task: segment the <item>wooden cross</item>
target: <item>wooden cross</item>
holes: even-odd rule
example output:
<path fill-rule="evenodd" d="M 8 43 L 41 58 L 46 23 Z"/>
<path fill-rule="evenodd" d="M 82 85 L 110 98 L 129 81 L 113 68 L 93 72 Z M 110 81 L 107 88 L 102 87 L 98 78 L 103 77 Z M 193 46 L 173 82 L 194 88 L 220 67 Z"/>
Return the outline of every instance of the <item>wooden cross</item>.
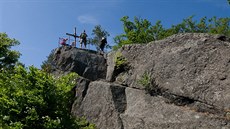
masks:
<path fill-rule="evenodd" d="M 73 36 L 75 40 L 75 44 L 76 42 L 76 38 L 79 38 L 81 36 L 77 36 L 76 31 L 76 26 L 74 29 L 74 34 L 66 33 L 66 35 Z"/>

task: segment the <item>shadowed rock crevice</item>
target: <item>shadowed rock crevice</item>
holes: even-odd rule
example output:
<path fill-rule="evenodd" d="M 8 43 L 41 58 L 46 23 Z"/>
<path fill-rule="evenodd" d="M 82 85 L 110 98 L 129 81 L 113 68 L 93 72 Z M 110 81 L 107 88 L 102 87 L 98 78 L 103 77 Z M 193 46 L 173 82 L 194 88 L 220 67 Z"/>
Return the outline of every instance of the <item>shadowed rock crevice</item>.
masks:
<path fill-rule="evenodd" d="M 190 107 L 191 110 L 194 110 L 198 112 L 202 112 L 206 113 L 215 114 L 221 117 L 225 115 L 226 111 L 225 113 L 224 109 L 219 109 L 213 105 L 203 102 L 202 101 L 191 98 L 184 96 L 179 95 L 172 93 L 165 89 L 158 86 L 155 82 L 156 81 L 151 81 L 151 88 L 146 90 L 145 88 L 145 90 L 147 94 L 149 94 L 154 97 L 159 96 L 161 96 L 165 98 L 165 102 L 169 104 L 174 104 L 178 106 L 183 106 Z"/>
<path fill-rule="evenodd" d="M 217 34 L 216 39 L 223 41 L 229 41 L 230 43 L 230 38 L 224 35 L 218 35 Z"/>
<path fill-rule="evenodd" d="M 73 104 L 72 110 L 72 114 L 76 116 L 83 116 L 85 117 L 92 122 L 96 124 L 98 128 L 106 129 L 110 127 L 116 129 L 120 129 L 124 128 L 122 119 L 120 117 L 120 113 L 122 113 L 126 110 L 126 106 L 127 102 L 126 103 L 125 89 L 127 88 L 120 86 L 122 85 L 112 84 L 108 83 L 101 80 L 102 81 L 94 81 L 89 84 L 87 92 L 83 99 L 80 99 L 83 101 L 78 101 L 77 97 L 74 106 Z"/>
<path fill-rule="evenodd" d="M 162 96 L 167 99 L 166 100 L 165 102 L 170 104 L 174 104 L 178 106 L 184 106 L 188 107 L 192 110 L 196 110 L 194 111 L 199 112 L 213 114 L 217 115 L 221 117 L 225 115 L 225 113 L 224 109 L 219 109 L 217 108 L 213 105 L 211 105 L 207 103 L 202 102 L 198 100 L 192 99 L 188 97 L 180 96 L 170 93 L 166 92 L 164 92 L 163 94 L 162 92 Z"/>
<path fill-rule="evenodd" d="M 76 80 L 77 84 L 72 90 L 74 91 L 75 96 L 75 100 L 72 106 L 72 107 L 77 108 L 79 108 L 81 106 L 82 102 L 87 94 L 88 88 L 89 88 L 90 80 L 87 79 L 82 77 L 80 77 Z"/>
<path fill-rule="evenodd" d="M 82 91 L 82 99 L 84 99 L 85 96 L 86 96 L 88 88 L 90 81 L 85 79 L 81 79 L 79 80 L 78 85 L 80 84 L 81 85 L 83 86 L 83 91 Z M 78 87 L 79 87 L 79 86 Z"/>
<path fill-rule="evenodd" d="M 125 87 L 111 86 L 111 90 L 112 96 L 114 102 L 115 108 L 119 113 L 123 113 L 126 109 L 127 104 L 126 99 Z"/>
<path fill-rule="evenodd" d="M 125 129 L 124 126 L 123 122 L 120 116 L 119 119 L 121 127 L 120 129 Z"/>
<path fill-rule="evenodd" d="M 191 99 L 187 97 L 175 95 L 172 94 L 167 92 L 164 92 L 162 95 L 163 97 L 168 99 L 167 103 L 168 101 L 168 103 L 172 103 L 178 106 L 187 106 L 192 104 L 195 103 L 195 100 Z"/>

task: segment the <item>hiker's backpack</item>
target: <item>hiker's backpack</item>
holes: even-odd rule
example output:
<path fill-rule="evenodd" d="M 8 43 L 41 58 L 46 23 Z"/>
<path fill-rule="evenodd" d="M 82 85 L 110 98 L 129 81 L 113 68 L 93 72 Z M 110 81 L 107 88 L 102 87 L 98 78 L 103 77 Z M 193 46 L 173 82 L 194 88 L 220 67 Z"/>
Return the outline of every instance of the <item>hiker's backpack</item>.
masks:
<path fill-rule="evenodd" d="M 87 36 L 86 33 L 82 33 L 80 37 L 83 39 L 86 39 Z"/>

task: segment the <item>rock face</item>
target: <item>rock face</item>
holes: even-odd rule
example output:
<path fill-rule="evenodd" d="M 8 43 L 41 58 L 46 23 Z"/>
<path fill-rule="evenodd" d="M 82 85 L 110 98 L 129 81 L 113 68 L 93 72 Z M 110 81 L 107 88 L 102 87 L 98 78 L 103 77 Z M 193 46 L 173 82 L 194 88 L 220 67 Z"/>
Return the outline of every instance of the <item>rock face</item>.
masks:
<path fill-rule="evenodd" d="M 63 46 L 61 47 L 56 49 L 54 53 L 54 58 L 53 62 L 55 67 L 56 67 L 54 72 L 52 73 L 57 74 L 64 73 L 75 72 L 81 76 L 88 79 L 92 80 L 96 80 L 100 78 L 105 78 L 106 74 L 107 65 L 106 64 L 106 59 L 103 57 L 104 56 L 99 54 L 95 51 L 90 50 L 80 49 L 73 47 L 67 46 Z"/>
<path fill-rule="evenodd" d="M 157 41 L 144 45 L 128 45 L 123 47 L 117 51 L 109 53 L 106 60 L 107 66 L 105 74 L 99 78 L 94 77 L 80 78 L 78 84 L 75 88 L 76 95 L 76 99 L 72 107 L 72 114 L 76 116 L 85 116 L 90 122 L 95 123 L 98 128 L 103 129 L 229 129 L 230 127 L 230 61 L 230 38 L 220 35 L 198 34 L 190 34 L 182 34 L 174 35 L 163 40 Z M 100 76 L 93 73 L 87 76 Z M 66 67 L 60 67 L 65 69 Z"/>
<path fill-rule="evenodd" d="M 86 96 L 83 98 L 81 102 L 78 102 L 74 103 L 73 108 L 73 114 L 77 116 L 84 116 L 93 123 L 95 123 L 96 124 L 98 128 L 102 128 L 106 129 L 111 128 L 119 129 L 124 127 L 123 126 L 122 121 L 119 114 L 124 112 L 126 108 L 126 102 L 125 87 L 119 86 L 121 85 L 111 84 L 106 82 L 100 81 L 95 81 L 91 83 L 88 87 Z M 80 96 L 76 96 L 77 99 Z"/>

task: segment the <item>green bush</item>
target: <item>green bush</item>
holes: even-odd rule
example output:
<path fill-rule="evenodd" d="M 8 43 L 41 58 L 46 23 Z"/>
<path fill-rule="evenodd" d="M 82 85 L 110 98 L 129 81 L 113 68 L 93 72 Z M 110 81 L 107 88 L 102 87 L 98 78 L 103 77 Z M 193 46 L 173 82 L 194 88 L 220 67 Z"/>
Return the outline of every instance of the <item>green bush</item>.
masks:
<path fill-rule="evenodd" d="M 115 63 L 115 67 L 116 69 L 120 69 L 127 65 L 127 59 L 123 56 L 121 52 L 120 53 L 119 51 L 115 53 L 114 61 Z"/>
<path fill-rule="evenodd" d="M 55 68 L 54 61 L 53 62 L 54 58 L 55 50 L 54 48 L 49 55 L 48 55 L 46 60 L 42 62 L 41 69 L 42 67 L 42 70 L 48 73 L 52 73 L 53 72 Z"/>
<path fill-rule="evenodd" d="M 151 78 L 149 73 L 148 72 L 144 72 L 144 73 L 138 81 L 137 80 L 138 83 L 146 88 L 146 87 L 150 87 L 151 83 Z"/>
<path fill-rule="evenodd" d="M 77 74 L 73 73 L 57 78 L 54 77 L 34 67 L 30 67 L 26 69 L 21 66 L 17 66 L 12 72 L 4 71 L 0 72 L 0 128 L 9 129 L 74 129 L 86 127 L 95 127 L 85 121 L 84 124 L 78 124 L 82 120 L 77 120 L 71 116 L 71 112 L 70 112 L 74 94 L 71 91 L 75 84 L 75 80 L 78 76 Z"/>
<path fill-rule="evenodd" d="M 147 92 L 151 92 L 153 88 L 151 85 L 151 76 L 148 72 L 144 72 L 144 73 L 141 77 L 137 82 L 144 87 Z"/>

